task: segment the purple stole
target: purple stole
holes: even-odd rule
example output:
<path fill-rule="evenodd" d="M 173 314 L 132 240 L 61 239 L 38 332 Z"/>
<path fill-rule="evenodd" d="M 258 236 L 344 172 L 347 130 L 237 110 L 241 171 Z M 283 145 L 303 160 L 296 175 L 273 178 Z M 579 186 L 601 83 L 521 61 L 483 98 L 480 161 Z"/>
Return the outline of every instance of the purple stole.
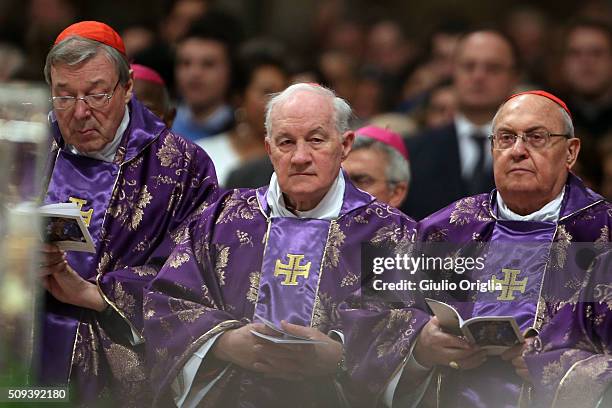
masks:
<path fill-rule="evenodd" d="M 489 293 L 480 293 L 470 316 L 514 316 L 522 332 L 534 326 L 538 301 L 544 278 L 545 270 L 557 224 L 549 222 L 513 221 L 498 220 L 495 224 L 489 246 L 486 255 L 485 267 L 476 278 L 482 281 L 487 281 L 491 280 L 501 286 L 501 290 L 494 290 Z"/>
<path fill-rule="evenodd" d="M 70 197 L 79 201 L 84 218 L 90 216 L 89 229 L 97 250 L 99 250 L 102 225 L 119 170 L 119 165 L 73 154 L 60 150 L 57 157 L 45 200 L 46 204 L 70 202 Z M 76 307 L 58 302 L 51 295 L 47 294 L 47 318 L 43 320 L 43 331 L 48 337 L 52 332 L 54 336 L 71 338 L 69 341 L 46 342 L 47 346 L 42 348 L 42 359 L 45 363 L 40 368 L 40 375 L 43 380 L 53 382 L 62 379 L 69 380 L 72 362 L 64 358 L 73 354 L 76 333 L 82 311 Z M 67 261 L 86 279 L 92 279 L 95 275 L 98 253 L 67 251 Z"/>
<path fill-rule="evenodd" d="M 330 220 L 287 218 L 271 218 L 269 221 L 257 302 L 255 306 L 255 314 L 265 318 L 279 326 L 282 319 L 297 325 L 310 326 L 312 321 L 315 301 L 318 291 L 322 270 L 322 262 L 331 224 Z"/>
<path fill-rule="evenodd" d="M 471 274 L 471 280 L 487 281 L 492 279 L 502 286 L 501 290 L 494 290 L 490 292 L 476 292 L 475 301 L 459 305 L 463 319 L 475 316 L 513 316 L 523 334 L 535 325 L 541 289 L 544 283 L 546 268 L 557 224 L 550 222 L 513 221 L 497 220 L 492 231 L 491 241 L 486 250 L 485 267 L 481 270 Z M 521 393 L 521 381 L 507 362 L 503 362 L 499 357 L 489 357 L 486 363 L 477 369 L 464 371 L 450 383 L 444 382 L 444 390 L 442 396 L 458 396 L 450 406 L 466 407 L 517 406 Z"/>
<path fill-rule="evenodd" d="M 109 204 L 114 186 L 119 172 L 119 165 L 69 153 L 60 149 L 56 162 L 45 200 L 45 204 L 58 203 L 77 202 L 85 219 L 89 219 L 88 229 L 98 252 L 100 246 L 100 237 L 105 214 Z M 95 264 L 98 254 L 87 253 L 83 252 L 67 251 L 68 262 L 87 280 L 95 276 Z"/>

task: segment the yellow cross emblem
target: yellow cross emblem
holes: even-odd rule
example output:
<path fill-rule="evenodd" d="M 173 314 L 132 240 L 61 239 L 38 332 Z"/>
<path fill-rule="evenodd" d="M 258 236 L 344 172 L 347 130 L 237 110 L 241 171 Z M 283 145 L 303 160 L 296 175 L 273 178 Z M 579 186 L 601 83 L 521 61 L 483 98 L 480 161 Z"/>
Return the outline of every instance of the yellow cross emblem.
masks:
<path fill-rule="evenodd" d="M 529 279 L 525 278 L 519 281 L 516 280 L 517 276 L 521 271 L 517 269 L 507 269 L 505 268 L 501 270 L 504 274 L 504 279 L 498 279 L 495 274 L 492 277 L 492 283 L 497 287 L 501 286 L 501 295 L 497 297 L 497 300 L 514 300 L 515 298 L 513 292 L 516 291 L 523 293 L 525 292 L 526 286 L 528 280 Z"/>
<path fill-rule="evenodd" d="M 81 211 L 81 215 L 83 219 L 86 226 L 89 226 L 93 212 L 93 208 L 89 209 L 91 210 L 85 211 Z M 77 198 L 73 197 L 69 197 L 69 201 L 74 203 L 78 205 L 79 211 L 87 202 L 87 200 Z"/>
<path fill-rule="evenodd" d="M 297 278 L 300 276 L 306 278 L 308 278 L 311 262 L 309 262 L 304 265 L 299 265 L 305 256 L 303 255 L 286 254 L 289 260 L 288 264 L 283 264 L 278 258 L 276 261 L 274 273 L 275 277 L 282 275 L 286 276 L 280 285 L 296 286 L 298 283 Z"/>

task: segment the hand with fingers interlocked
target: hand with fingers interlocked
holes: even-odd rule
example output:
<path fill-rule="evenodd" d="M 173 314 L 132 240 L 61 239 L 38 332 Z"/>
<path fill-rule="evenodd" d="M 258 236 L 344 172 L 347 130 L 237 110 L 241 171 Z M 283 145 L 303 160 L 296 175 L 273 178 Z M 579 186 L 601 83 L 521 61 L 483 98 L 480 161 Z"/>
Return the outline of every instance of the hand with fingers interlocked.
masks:
<path fill-rule="evenodd" d="M 277 337 L 278 333 L 261 323 L 251 323 L 240 328 L 226 331 L 217 341 L 213 347 L 212 352 L 218 359 L 232 363 L 246 369 L 264 374 L 268 376 L 288 380 L 300 380 L 306 377 L 320 376 L 334 373 L 342 356 L 342 344 L 330 338 L 316 329 L 292 324 L 282 321 L 281 328 L 286 332 L 294 335 L 304 337 L 322 342 L 315 344 L 277 344 L 253 335 L 250 330 Z"/>

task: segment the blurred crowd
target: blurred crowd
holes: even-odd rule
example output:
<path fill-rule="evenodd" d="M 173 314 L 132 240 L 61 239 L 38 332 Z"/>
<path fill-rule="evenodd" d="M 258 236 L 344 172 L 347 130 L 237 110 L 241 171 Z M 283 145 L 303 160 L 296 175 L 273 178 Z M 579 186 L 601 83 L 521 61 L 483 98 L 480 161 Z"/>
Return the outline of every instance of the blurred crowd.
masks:
<path fill-rule="evenodd" d="M 268 96 L 295 82 L 318 82 L 333 89 L 354 108 L 353 128 L 374 124 L 401 134 L 407 141 L 415 183 L 414 195 L 431 194 L 418 188 L 420 173 L 437 171 L 423 162 L 431 157 L 426 146 L 437 142 L 432 130 L 451 125 L 459 113 L 476 125 L 486 125 L 499 104 L 512 93 L 528 89 L 548 89 L 566 100 L 573 115 L 576 135 L 583 141 L 576 173 L 594 190 L 612 199 L 612 3 L 604 1 L 575 2 L 572 18 L 560 22 L 550 17 L 549 10 L 536 8 L 536 3 L 509 7 L 493 21 L 473 21 L 440 15 L 439 20 L 423 25 L 431 28 L 417 38 L 391 11 L 371 14 L 346 0 L 318 1 L 308 17 L 310 36 L 307 47 L 295 47 L 295 39 L 286 40 L 233 13 L 222 1 L 202 0 L 152 1 L 151 8 L 113 25 L 122 34 L 130 60 L 159 72 L 172 105 L 166 121 L 178 133 L 201 144 L 214 161 L 221 186 L 230 187 L 255 187 L 267 184 L 272 171 L 264 146 L 264 108 Z M 16 2 L 6 0 L 0 4 L 2 20 L 0 35 L 0 80 L 43 80 L 44 58 L 58 33 L 72 22 L 86 18 L 105 21 L 106 15 L 95 14 L 101 7 L 86 7 L 87 2 L 67 0 L 35 0 Z M 461 42 L 473 30 L 491 31 L 504 43 L 479 39 Z M 263 7 L 252 18 L 271 12 L 264 7 L 275 2 L 245 2 L 247 11 Z M 304 21 L 288 21 L 302 34 Z M 423 214 L 411 212 L 409 203 L 407 213 L 420 218 Z M 428 146 L 434 151 L 441 146 Z"/>

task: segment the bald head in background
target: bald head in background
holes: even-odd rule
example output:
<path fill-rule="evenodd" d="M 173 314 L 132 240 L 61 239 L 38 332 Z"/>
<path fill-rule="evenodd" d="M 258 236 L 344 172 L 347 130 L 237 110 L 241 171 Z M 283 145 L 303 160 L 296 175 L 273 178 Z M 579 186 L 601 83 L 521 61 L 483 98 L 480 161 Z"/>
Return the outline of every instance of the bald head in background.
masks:
<path fill-rule="evenodd" d="M 482 124 L 490 121 L 499 105 L 510 95 L 518 80 L 516 65 L 516 55 L 510 40 L 497 31 L 482 30 L 470 33 L 461 39 L 457 48 L 455 59 L 454 80 L 459 110 L 473 123 Z"/>
<path fill-rule="evenodd" d="M 133 91 L 136 96 L 146 107 L 163 120 L 167 127 L 171 128 L 174 119 L 176 114 L 176 110 L 171 103 L 168 91 L 162 78 L 155 70 L 145 66 L 137 64 L 130 64 L 133 71 L 134 84 Z"/>

